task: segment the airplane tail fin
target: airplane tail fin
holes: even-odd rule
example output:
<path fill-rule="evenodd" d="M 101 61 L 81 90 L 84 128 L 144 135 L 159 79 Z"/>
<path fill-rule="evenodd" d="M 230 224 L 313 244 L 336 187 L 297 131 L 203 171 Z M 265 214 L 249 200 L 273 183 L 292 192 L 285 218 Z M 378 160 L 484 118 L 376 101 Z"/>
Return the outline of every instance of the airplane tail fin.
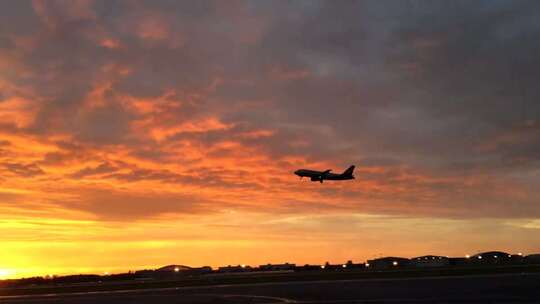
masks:
<path fill-rule="evenodd" d="M 343 176 L 352 176 L 353 172 L 355 168 L 355 166 L 353 165 L 351 166 L 342 173 Z"/>

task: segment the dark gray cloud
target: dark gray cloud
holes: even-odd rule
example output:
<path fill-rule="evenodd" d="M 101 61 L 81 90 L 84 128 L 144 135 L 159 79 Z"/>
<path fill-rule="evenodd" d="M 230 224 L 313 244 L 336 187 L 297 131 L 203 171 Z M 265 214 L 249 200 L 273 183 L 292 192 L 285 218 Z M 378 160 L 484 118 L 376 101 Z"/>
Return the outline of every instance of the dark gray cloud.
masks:
<path fill-rule="evenodd" d="M 96 176 L 101 176 L 109 173 L 116 172 L 119 168 L 107 162 L 105 162 L 95 167 L 87 167 L 69 175 L 73 178 L 80 178 Z"/>
<path fill-rule="evenodd" d="M 31 177 L 44 174 L 45 172 L 37 165 L 32 163 L 28 164 L 14 163 L 5 163 L 1 165 L 12 173 L 20 176 L 27 177 Z"/>

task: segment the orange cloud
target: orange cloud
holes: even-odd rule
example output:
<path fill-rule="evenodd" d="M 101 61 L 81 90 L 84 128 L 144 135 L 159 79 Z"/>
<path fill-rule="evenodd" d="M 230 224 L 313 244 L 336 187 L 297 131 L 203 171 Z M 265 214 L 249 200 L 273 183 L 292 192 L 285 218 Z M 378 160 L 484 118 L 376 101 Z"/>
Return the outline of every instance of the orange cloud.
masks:
<path fill-rule="evenodd" d="M 109 38 L 106 38 L 100 41 L 100 45 L 106 48 L 113 49 L 117 49 L 121 47 L 121 43 L 117 40 Z"/>
<path fill-rule="evenodd" d="M 0 120 L 3 123 L 13 124 L 16 128 L 25 128 L 29 126 L 33 121 L 35 116 L 36 111 L 35 104 L 29 100 L 18 97 L 13 97 L 8 99 L 4 100 L 0 103 Z"/>

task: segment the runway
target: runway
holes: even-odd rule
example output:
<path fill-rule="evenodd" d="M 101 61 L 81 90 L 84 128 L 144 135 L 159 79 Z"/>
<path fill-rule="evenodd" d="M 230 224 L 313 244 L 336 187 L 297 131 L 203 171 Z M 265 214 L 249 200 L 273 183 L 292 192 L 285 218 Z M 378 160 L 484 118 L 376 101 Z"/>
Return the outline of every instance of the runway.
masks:
<path fill-rule="evenodd" d="M 133 290 L 60 294 L 51 294 L 35 296 L 22 296 L 0 297 L 0 303 L 55 303 L 59 304 L 92 303 L 118 304 L 157 303 L 199 304 L 222 303 L 334 303 L 338 304 L 357 303 L 540 303 L 540 274 L 523 274 L 514 274 L 424 278 L 378 279 L 338 280 L 325 281 L 268 283 L 190 287 L 160 288 L 145 290 Z"/>

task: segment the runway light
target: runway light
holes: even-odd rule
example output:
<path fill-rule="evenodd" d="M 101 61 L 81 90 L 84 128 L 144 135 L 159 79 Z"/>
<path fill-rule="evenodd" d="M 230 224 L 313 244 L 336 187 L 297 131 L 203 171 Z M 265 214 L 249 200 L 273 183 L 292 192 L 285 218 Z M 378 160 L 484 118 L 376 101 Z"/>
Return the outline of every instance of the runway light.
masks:
<path fill-rule="evenodd" d="M 180 271 L 179 267 L 175 267 L 174 270 L 175 272 L 179 272 Z"/>
<path fill-rule="evenodd" d="M 392 265 L 393 263 L 393 266 L 397 266 L 398 264 L 398 262 L 397 261 L 393 261 Z"/>
<path fill-rule="evenodd" d="M 345 268 L 348 266 L 345 264 L 343 264 L 342 267 Z"/>
<path fill-rule="evenodd" d="M 365 267 L 370 267 L 370 264 L 369 263 L 365 263 Z"/>
<path fill-rule="evenodd" d="M 494 258 L 498 258 L 497 254 L 496 256 L 495 254 Z"/>
<path fill-rule="evenodd" d="M 521 256 L 524 254 L 520 252 L 519 251 L 518 255 Z"/>
<path fill-rule="evenodd" d="M 470 259 L 470 255 L 467 254 L 465 257 L 468 259 L 469 257 Z"/>
<path fill-rule="evenodd" d="M 320 265 L 321 269 L 325 269 L 325 265 L 321 265 L 321 267 Z"/>
<path fill-rule="evenodd" d="M 482 259 L 482 256 L 478 256 L 478 259 Z"/>
<path fill-rule="evenodd" d="M 247 265 L 243 264 L 239 266 L 241 266 L 241 268 L 245 268 L 246 266 Z"/>

